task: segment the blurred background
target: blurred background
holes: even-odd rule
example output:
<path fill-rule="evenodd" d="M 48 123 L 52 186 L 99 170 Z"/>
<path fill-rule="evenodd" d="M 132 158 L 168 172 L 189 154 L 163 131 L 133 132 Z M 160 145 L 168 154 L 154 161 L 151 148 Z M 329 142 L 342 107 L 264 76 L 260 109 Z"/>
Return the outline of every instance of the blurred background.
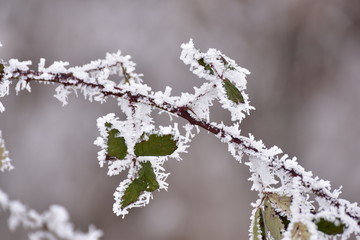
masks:
<path fill-rule="evenodd" d="M 300 164 L 321 178 L 330 180 L 334 189 L 343 186 L 342 197 L 360 203 L 359 181 L 360 161 L 359 153 L 360 125 L 360 1 L 312 0 L 164 0 L 135 1 L 129 0 L 88 1 L 22 0 L 0 0 L 0 40 L 4 46 L 0 51 L 0 59 L 32 60 L 36 67 L 40 57 L 46 58 L 48 64 L 55 60 L 69 61 L 71 66 L 80 65 L 105 56 L 105 52 L 114 52 L 120 49 L 125 54 L 130 54 L 137 65 L 137 72 L 144 74 L 144 81 L 156 91 L 165 89 L 168 85 L 172 87 L 174 95 L 193 90 L 193 86 L 199 86 L 202 81 L 191 74 L 179 59 L 181 43 L 193 38 L 196 46 L 205 52 L 209 47 L 217 48 L 253 73 L 248 78 L 248 91 L 252 105 L 257 108 L 242 123 L 244 134 L 252 133 L 268 146 L 277 145 L 291 156 L 297 156 Z M 112 214 L 113 192 L 124 176 L 108 177 L 106 168 L 99 168 L 96 157 L 99 149 L 92 144 L 97 136 L 96 119 L 110 112 L 121 115 L 114 99 L 102 105 L 71 96 L 69 106 L 63 107 L 53 96 L 55 87 L 32 84 L 32 93 L 22 92 L 16 97 L 12 88 L 11 95 L 2 99 L 7 111 L 0 114 L 0 128 L 16 170 L 0 175 L 0 188 L 7 192 L 11 199 L 18 199 L 40 212 L 45 211 L 52 204 L 60 204 L 68 209 L 76 228 L 86 231 L 90 223 L 104 231 L 104 239 L 133 239 L 140 240 L 247 239 L 251 204 L 257 200 L 257 194 L 250 191 L 248 167 L 235 161 L 227 151 L 227 146 L 221 143 L 213 136 L 203 132 L 194 139 L 188 153 L 182 155 L 183 162 L 171 160 L 164 165 L 171 174 L 169 178 L 169 191 L 155 192 L 154 199 L 146 208 L 133 210 L 124 220 Z M 27 239 L 26 234 L 21 228 L 14 233 L 9 232 L 6 222 L 7 214 L 0 214 L 0 239 Z M 229 115 L 215 104 L 211 115 L 213 120 L 229 122 Z"/>

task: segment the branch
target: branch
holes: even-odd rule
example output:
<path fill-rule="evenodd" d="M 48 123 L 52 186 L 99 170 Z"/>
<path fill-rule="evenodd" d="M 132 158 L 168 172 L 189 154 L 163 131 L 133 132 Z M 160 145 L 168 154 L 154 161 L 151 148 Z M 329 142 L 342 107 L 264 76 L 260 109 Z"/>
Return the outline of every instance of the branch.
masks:
<path fill-rule="evenodd" d="M 168 102 L 164 101 L 160 104 L 157 104 L 154 95 L 145 95 L 129 90 L 125 90 L 120 87 L 114 87 L 113 91 L 107 90 L 105 86 L 101 84 L 89 83 L 75 77 L 72 73 L 62 74 L 55 74 L 53 80 L 45 80 L 38 77 L 45 73 L 30 70 L 24 71 L 17 70 L 15 73 L 16 78 L 20 78 L 24 80 L 28 83 L 32 81 L 39 82 L 50 82 L 60 84 L 64 86 L 79 87 L 83 87 L 97 89 L 105 97 L 109 96 L 122 98 L 127 100 L 131 103 L 141 103 L 150 105 L 161 110 L 164 110 L 188 121 L 190 124 L 195 125 L 212 133 L 223 139 L 231 139 L 230 141 L 237 144 L 249 155 L 259 154 L 266 156 L 267 154 L 262 149 L 255 146 L 246 138 L 240 138 L 236 137 L 230 132 L 214 123 L 210 123 L 195 117 L 191 109 L 185 105 L 179 106 L 174 106 Z M 316 180 L 312 181 L 303 176 L 304 172 L 298 171 L 298 165 L 294 166 L 286 166 L 284 161 L 279 163 L 279 159 L 274 157 L 274 158 L 269 159 L 271 168 L 281 169 L 286 172 L 289 176 L 293 178 L 297 177 L 301 179 L 302 185 L 311 191 L 317 196 L 327 200 L 336 208 L 344 207 L 346 212 L 360 227 L 360 214 L 358 213 L 359 209 L 355 212 L 353 207 L 350 207 L 348 202 L 342 203 L 330 193 L 316 184 Z"/>
<path fill-rule="evenodd" d="M 24 89 L 30 90 L 30 82 L 53 83 L 59 84 L 55 97 L 67 105 L 67 96 L 72 91 L 81 91 L 87 99 L 101 102 L 105 102 L 108 97 L 115 97 L 128 119 L 135 128 L 144 128 L 143 121 L 151 125 L 150 110 L 146 108 L 144 114 L 138 115 L 142 106 L 147 106 L 167 112 L 171 115 L 180 117 L 188 121 L 190 125 L 199 127 L 212 133 L 222 141 L 228 144 L 229 150 L 234 157 L 240 161 L 243 153 L 249 157 L 247 164 L 253 174 L 250 180 L 254 183 L 252 189 L 258 191 L 260 199 L 254 206 L 258 209 L 265 206 L 267 201 L 276 206 L 280 203 L 273 200 L 268 196 L 276 196 L 291 200 L 287 207 L 290 211 L 278 206 L 276 211 L 292 220 L 288 230 L 284 236 L 290 236 L 290 231 L 300 221 L 316 237 L 314 220 L 324 219 L 334 222 L 337 218 L 347 228 L 341 232 L 348 237 L 351 233 L 360 234 L 360 209 L 357 205 L 338 198 L 339 190 L 331 192 L 330 183 L 313 176 L 311 172 L 307 172 L 297 163 L 296 158 L 289 159 L 287 155 L 277 156 L 282 152 L 278 147 L 266 148 L 261 141 L 255 141 L 253 136 L 245 137 L 240 135 L 239 123 L 252 108 L 244 91 L 246 87 L 245 75 L 249 73 L 246 69 L 241 68 L 233 61 L 215 49 L 210 49 L 206 54 L 195 49 L 191 41 L 187 44 L 183 44 L 181 58 L 194 74 L 209 81 L 196 89 L 194 94 L 184 94 L 178 97 L 170 96 L 171 89 L 167 88 L 164 92 L 152 92 L 150 87 L 141 82 L 141 75 L 133 72 L 135 65 L 128 56 L 122 57 L 120 52 L 111 55 L 107 54 L 106 59 L 96 61 L 82 67 L 70 68 L 65 68 L 69 63 L 56 62 L 48 68 L 44 68 L 44 59 L 40 62 L 38 71 L 30 70 L 28 66 L 32 62 L 20 62 L 14 59 L 4 64 L 5 68 L 0 75 L 2 79 L 0 87 L 0 96 L 8 93 L 8 87 L 11 79 L 18 80 L 16 88 L 17 92 Z M 158 188 L 150 184 L 150 180 L 139 173 L 145 170 L 146 163 L 138 163 L 133 159 L 140 158 L 135 152 L 138 139 L 141 135 L 142 142 L 151 141 L 147 138 L 142 139 L 144 132 L 137 130 L 133 132 L 138 138 L 121 133 L 121 123 L 112 115 L 98 121 L 99 130 L 102 127 L 102 136 L 97 145 L 102 146 L 103 150 L 99 157 L 109 151 L 110 132 L 113 131 L 113 138 L 120 142 L 125 150 L 119 153 L 129 157 L 114 157 L 120 161 L 111 163 L 116 174 L 128 166 L 127 159 L 134 164 L 129 171 L 129 181 L 121 183 L 115 197 L 121 200 L 121 209 L 127 209 L 123 204 L 125 193 L 130 187 L 144 190 L 150 188 L 154 190 Z M 209 119 L 209 107 L 214 100 L 219 100 L 224 108 L 229 110 L 233 121 L 237 121 L 231 126 L 212 122 Z M 160 174 L 164 159 L 157 163 L 152 157 L 151 164 L 156 174 Z M 124 79 L 117 84 L 107 78 L 113 74 L 118 74 Z M 309 200 L 309 193 L 314 195 L 316 200 L 319 204 L 319 208 L 316 212 L 313 205 Z M 162 141 L 161 136 L 171 130 L 165 130 L 160 134 L 155 135 Z M 276 189 L 275 185 L 279 182 L 275 177 L 279 179 L 282 185 Z M 148 133 L 154 134 L 154 130 L 152 126 Z M 176 134 L 175 140 L 179 141 L 180 137 Z M 149 201 L 149 195 L 147 195 L 144 201 Z M 136 115 L 145 117 L 146 121 L 142 119 Z M 166 187 L 165 183 L 161 182 L 162 187 Z M 192 134 L 189 129 L 187 136 Z M 166 179 L 166 173 L 161 179 Z M 136 199 L 144 197 L 137 195 Z M 147 174 L 152 173 L 151 168 Z M 182 140 L 185 144 L 188 140 Z"/>

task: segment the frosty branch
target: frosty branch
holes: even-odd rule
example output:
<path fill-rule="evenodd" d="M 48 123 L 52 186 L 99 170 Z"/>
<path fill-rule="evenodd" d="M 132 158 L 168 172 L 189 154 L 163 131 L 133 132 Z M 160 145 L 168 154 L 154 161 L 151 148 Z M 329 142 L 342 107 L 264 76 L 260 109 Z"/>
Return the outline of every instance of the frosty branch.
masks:
<path fill-rule="evenodd" d="M 212 133 L 228 146 L 228 150 L 236 160 L 240 162 L 244 153 L 248 158 L 247 164 L 252 174 L 250 179 L 253 183 L 252 190 L 258 191 L 260 197 L 253 205 L 254 209 L 251 218 L 250 239 L 326 239 L 334 235 L 346 239 L 352 234 L 360 235 L 360 210 L 357 204 L 339 198 L 340 190 L 331 190 L 330 183 L 313 176 L 311 172 L 307 172 L 297 163 L 296 158 L 290 158 L 286 155 L 279 156 L 282 152 L 278 147 L 266 148 L 261 141 L 255 141 L 253 136 L 245 137 L 240 134 L 240 123 L 253 107 L 249 105 L 249 100 L 246 92 L 246 76 L 249 71 L 237 65 L 234 61 L 215 49 L 210 49 L 205 53 L 198 51 L 191 42 L 182 45 L 181 59 L 195 75 L 206 80 L 199 88 L 194 88 L 194 93 L 183 93 L 179 96 L 171 96 L 171 88 L 167 87 L 164 92 L 154 92 L 141 79 L 142 75 L 134 72 L 135 65 L 128 56 L 122 56 L 120 51 L 114 54 L 107 54 L 105 59 L 94 61 L 84 66 L 68 68 L 68 62 L 55 62 L 46 68 L 44 59 L 41 59 L 37 70 L 30 70 L 31 61 L 20 62 L 14 58 L 2 63 L 0 71 L 0 97 L 7 95 L 11 81 L 16 82 L 16 91 L 31 90 L 30 83 L 35 82 L 57 84 L 55 97 L 66 106 L 68 94 L 81 92 L 86 99 L 103 103 L 110 97 L 115 98 L 127 119 L 122 121 L 112 113 L 99 118 L 97 122 L 100 134 L 94 143 L 102 149 L 97 153 L 100 166 L 108 165 L 108 175 L 112 176 L 128 169 L 128 177 L 120 183 L 114 194 L 115 200 L 113 207 L 114 214 L 125 216 L 131 208 L 144 206 L 149 203 L 155 190 L 167 189 L 168 185 L 165 181 L 168 175 L 162 165 L 169 158 L 181 159 L 179 154 L 185 152 L 188 145 L 201 128 Z M 155 126 L 151 113 L 156 109 L 169 114 L 171 121 L 173 116 L 181 117 L 189 122 L 183 126 L 184 133 L 180 132 L 177 122 L 170 126 Z M 210 121 L 210 107 L 214 101 L 219 101 L 223 108 L 231 113 L 232 126 Z M 112 75 L 120 75 L 122 81 L 116 82 L 108 79 Z M 4 108 L 0 103 L 0 108 L 3 112 Z"/>

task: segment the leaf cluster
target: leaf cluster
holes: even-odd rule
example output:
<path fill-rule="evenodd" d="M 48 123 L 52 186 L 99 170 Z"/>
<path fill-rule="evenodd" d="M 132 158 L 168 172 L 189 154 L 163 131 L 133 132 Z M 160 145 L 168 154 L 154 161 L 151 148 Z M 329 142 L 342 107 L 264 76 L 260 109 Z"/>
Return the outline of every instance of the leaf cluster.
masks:
<path fill-rule="evenodd" d="M 266 193 L 261 205 L 253 212 L 253 222 L 251 228 L 252 236 L 252 240 L 269 240 L 273 239 L 278 240 L 283 239 L 285 231 L 287 231 L 290 224 L 290 220 L 292 216 L 290 209 L 292 201 L 292 196 L 283 196 L 276 193 Z M 332 221 L 327 220 L 323 218 L 318 219 L 314 216 L 310 224 L 315 224 L 318 231 L 330 236 L 343 234 L 345 229 L 345 224 L 341 223 L 339 219 Z M 292 240 L 309 240 L 312 235 L 305 223 L 301 222 L 293 222 L 290 233 Z"/>

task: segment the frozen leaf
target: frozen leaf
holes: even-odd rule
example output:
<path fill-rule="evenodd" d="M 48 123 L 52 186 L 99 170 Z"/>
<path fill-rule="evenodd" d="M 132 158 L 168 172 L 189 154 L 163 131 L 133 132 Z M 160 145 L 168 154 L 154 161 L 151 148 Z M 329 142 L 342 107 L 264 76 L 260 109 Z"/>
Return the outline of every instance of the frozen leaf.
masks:
<path fill-rule="evenodd" d="M 205 63 L 204 58 L 200 58 L 198 61 L 198 63 L 202 66 L 203 66 L 206 71 L 210 71 L 208 72 L 212 75 L 214 75 L 214 71 L 213 70 L 209 64 Z"/>
<path fill-rule="evenodd" d="M 327 220 L 323 218 L 320 218 L 316 223 L 318 230 L 326 234 L 331 235 L 341 234 L 345 231 L 344 230 L 345 225 L 339 221 L 339 223 L 335 223 Z"/>
<path fill-rule="evenodd" d="M 308 230 L 306 225 L 300 222 L 295 222 L 297 223 L 294 223 L 291 233 L 291 239 L 294 240 L 309 240 L 311 236 L 311 235 Z"/>
<path fill-rule="evenodd" d="M 225 58 L 224 56 L 220 55 L 220 56 L 219 60 L 223 63 L 226 68 L 230 70 L 236 70 L 236 68 L 229 63 Z"/>
<path fill-rule="evenodd" d="M 254 216 L 253 220 L 252 233 L 252 240 L 259 240 L 266 239 L 265 236 L 265 232 L 263 219 L 262 212 L 260 208 L 258 208 L 255 213 Z"/>
<path fill-rule="evenodd" d="M 147 187 L 146 186 L 146 191 L 150 191 L 150 192 L 154 191 L 159 188 L 159 184 L 156 179 L 156 176 L 150 162 L 143 162 L 141 163 L 142 167 L 139 171 L 139 179 L 146 183 Z"/>
<path fill-rule="evenodd" d="M 131 182 L 125 191 L 121 201 L 121 207 L 124 208 L 130 204 L 138 200 L 139 195 L 140 197 L 141 192 L 145 191 L 147 187 L 146 184 L 146 183 L 139 179 L 136 179 L 132 182 Z"/>
<path fill-rule="evenodd" d="M 166 156 L 172 154 L 177 148 L 177 143 L 176 141 L 172 139 L 172 135 L 169 134 L 165 135 L 161 135 L 151 134 L 148 139 L 140 142 L 136 143 L 134 151 L 136 156 Z"/>
<path fill-rule="evenodd" d="M 232 101 L 237 104 L 240 103 L 245 103 L 244 99 L 241 93 L 235 85 L 230 82 L 230 80 L 226 79 L 223 81 L 223 85 L 226 91 L 226 92 L 228 99 Z"/>
<path fill-rule="evenodd" d="M 278 240 L 282 239 L 282 232 L 284 229 L 284 225 L 280 218 L 276 213 L 272 206 L 270 202 L 267 198 L 264 203 L 264 221 L 266 228 L 270 233 L 272 237 L 276 240 Z"/>
<path fill-rule="evenodd" d="M 284 211 L 288 214 L 290 214 L 290 208 L 292 200 L 292 197 L 288 196 L 282 196 L 276 193 L 269 193 L 267 194 L 266 194 L 269 200 L 279 208 Z"/>
<path fill-rule="evenodd" d="M 143 191 L 153 192 L 159 188 L 159 184 L 156 179 L 156 176 L 150 162 L 142 162 L 141 164 L 142 168 L 138 171 L 139 177 L 132 181 L 126 189 L 123 196 L 122 195 L 121 203 L 121 207 L 124 208 L 130 204 L 137 201 L 140 195 Z"/>
<path fill-rule="evenodd" d="M 108 145 L 107 152 L 107 156 L 110 157 L 115 157 L 121 160 L 122 159 L 124 159 L 127 153 L 127 147 L 125 141 L 126 140 L 122 137 L 119 137 L 117 136 L 119 132 L 118 130 L 114 129 L 113 129 L 108 132 L 108 136 L 107 147 Z"/>

